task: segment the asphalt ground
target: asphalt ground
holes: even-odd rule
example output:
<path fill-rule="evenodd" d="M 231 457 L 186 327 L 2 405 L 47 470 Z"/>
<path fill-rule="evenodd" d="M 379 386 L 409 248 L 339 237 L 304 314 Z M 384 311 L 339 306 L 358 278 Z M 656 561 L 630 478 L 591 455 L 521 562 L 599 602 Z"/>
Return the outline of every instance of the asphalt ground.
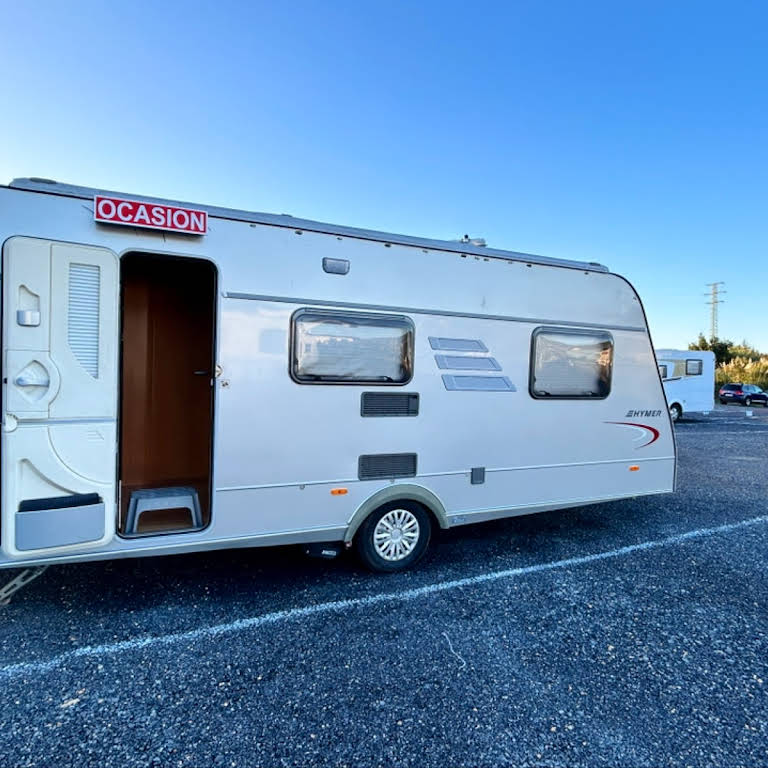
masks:
<path fill-rule="evenodd" d="M 768 409 L 755 409 L 751 420 L 739 406 L 718 407 L 714 414 L 678 424 L 679 490 L 673 495 L 635 499 L 466 527 L 439 533 L 416 572 L 382 577 L 366 573 L 350 556 L 331 562 L 306 559 L 294 549 L 261 549 L 54 567 L 0 611 L 0 767 L 19 766 L 436 766 L 768 766 Z"/>

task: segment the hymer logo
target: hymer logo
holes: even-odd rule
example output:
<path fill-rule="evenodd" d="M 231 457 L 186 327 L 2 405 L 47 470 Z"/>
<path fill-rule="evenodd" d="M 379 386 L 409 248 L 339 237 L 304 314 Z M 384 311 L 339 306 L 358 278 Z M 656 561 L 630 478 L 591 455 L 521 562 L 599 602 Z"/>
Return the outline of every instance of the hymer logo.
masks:
<path fill-rule="evenodd" d="M 656 417 L 661 416 L 662 412 L 661 410 L 629 410 L 626 415 L 626 418 L 649 417 Z"/>

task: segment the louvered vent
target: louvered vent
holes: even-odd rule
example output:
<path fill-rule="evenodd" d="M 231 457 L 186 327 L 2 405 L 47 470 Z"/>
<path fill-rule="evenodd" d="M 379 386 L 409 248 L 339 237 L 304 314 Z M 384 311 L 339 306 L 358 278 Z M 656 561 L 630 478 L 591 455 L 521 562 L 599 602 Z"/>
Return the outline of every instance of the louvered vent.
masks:
<path fill-rule="evenodd" d="M 460 339 L 440 337 L 428 337 L 430 345 L 433 350 L 471 352 L 478 352 L 487 353 L 488 349 L 482 340 L 474 339 Z"/>
<path fill-rule="evenodd" d="M 484 357 L 464 355 L 441 355 L 437 354 L 435 358 L 439 369 L 467 370 L 490 371 L 498 371 L 502 370 L 501 365 L 492 357 Z"/>
<path fill-rule="evenodd" d="M 402 453 L 400 454 L 385 454 L 365 455 L 359 456 L 358 475 L 360 480 L 383 479 L 402 477 L 412 477 L 416 475 L 417 463 L 417 455 L 413 453 Z"/>
<path fill-rule="evenodd" d="M 515 392 L 516 388 L 506 376 L 485 376 L 463 375 L 455 375 L 443 374 L 442 378 L 446 390 L 453 391 L 463 390 L 468 391 L 504 391 Z"/>
<path fill-rule="evenodd" d="M 417 416 L 419 411 L 419 393 L 368 392 L 363 392 L 361 396 L 361 416 L 368 417 Z"/>
<path fill-rule="evenodd" d="M 83 367 L 92 377 L 97 378 L 99 371 L 99 307 L 100 285 L 100 268 L 95 265 L 69 264 L 68 342 L 74 356 Z"/>

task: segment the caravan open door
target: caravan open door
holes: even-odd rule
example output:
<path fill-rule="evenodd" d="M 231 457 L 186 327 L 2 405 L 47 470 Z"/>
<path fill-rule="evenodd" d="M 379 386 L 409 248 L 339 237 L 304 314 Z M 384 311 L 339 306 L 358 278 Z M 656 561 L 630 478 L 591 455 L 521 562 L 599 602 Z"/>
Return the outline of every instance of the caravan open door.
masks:
<path fill-rule="evenodd" d="M 116 506 L 116 444 L 119 263 L 116 254 L 105 249 L 14 236 L 3 245 L 3 342 L 2 513 L 0 519 L 0 538 L 5 554 L 18 558 L 79 551 L 109 541 L 115 534 Z"/>

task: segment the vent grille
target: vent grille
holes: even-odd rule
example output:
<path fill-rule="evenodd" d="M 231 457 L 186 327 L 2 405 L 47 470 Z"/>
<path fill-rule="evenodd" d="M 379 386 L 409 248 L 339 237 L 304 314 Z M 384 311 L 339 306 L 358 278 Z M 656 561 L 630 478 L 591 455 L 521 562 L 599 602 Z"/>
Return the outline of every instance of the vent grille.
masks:
<path fill-rule="evenodd" d="M 492 357 L 465 356 L 453 355 L 443 355 L 437 354 L 435 358 L 439 369 L 467 370 L 492 371 L 498 371 L 502 370 L 501 365 Z"/>
<path fill-rule="evenodd" d="M 361 396 L 361 417 L 384 417 L 417 416 L 419 411 L 419 393 L 401 393 L 363 392 Z"/>
<path fill-rule="evenodd" d="M 402 453 L 400 454 L 386 454 L 364 455 L 359 457 L 358 474 L 359 480 L 384 479 L 403 477 L 416 477 L 417 463 L 417 453 Z"/>
<path fill-rule="evenodd" d="M 461 339 L 441 337 L 428 337 L 430 345 L 433 350 L 447 351 L 476 352 L 487 353 L 488 349 L 482 340 L 474 339 Z"/>
<path fill-rule="evenodd" d="M 506 391 L 515 392 L 516 388 L 507 377 L 501 376 L 484 376 L 462 375 L 454 375 L 444 374 L 442 377 L 445 388 L 450 391 L 466 390 L 467 391 Z"/>
<path fill-rule="evenodd" d="M 98 378 L 99 370 L 99 330 L 100 268 L 95 265 L 69 264 L 68 321 L 68 342 L 73 355 L 92 378 Z"/>

